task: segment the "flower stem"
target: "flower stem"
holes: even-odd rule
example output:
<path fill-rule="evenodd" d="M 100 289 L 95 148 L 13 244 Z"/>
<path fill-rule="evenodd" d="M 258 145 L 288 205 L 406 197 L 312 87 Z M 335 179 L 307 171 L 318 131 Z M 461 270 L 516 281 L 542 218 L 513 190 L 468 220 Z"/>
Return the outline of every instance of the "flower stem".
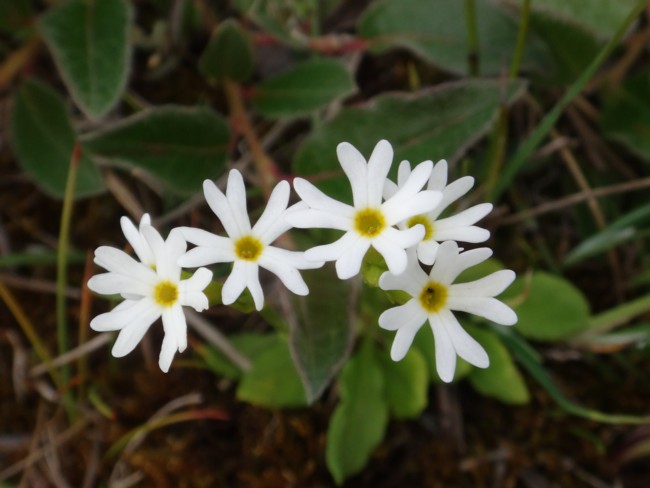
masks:
<path fill-rule="evenodd" d="M 467 26 L 468 58 L 469 75 L 475 77 L 479 75 L 479 54 L 477 28 L 476 15 L 475 0 L 465 0 L 465 17 Z"/>
<path fill-rule="evenodd" d="M 67 255 L 70 227 L 79 161 L 81 154 L 81 146 L 77 143 L 73 149 L 66 183 L 60 227 L 57 262 L 57 278 L 56 309 L 58 350 L 60 355 L 66 353 L 69 347 L 66 314 L 66 302 L 65 291 L 67 284 Z M 73 412 L 72 397 L 70 391 L 66 391 L 63 395 L 64 406 L 70 419 L 74 418 Z M 70 381 L 70 369 L 67 364 L 61 367 L 61 375 L 65 385 Z"/>

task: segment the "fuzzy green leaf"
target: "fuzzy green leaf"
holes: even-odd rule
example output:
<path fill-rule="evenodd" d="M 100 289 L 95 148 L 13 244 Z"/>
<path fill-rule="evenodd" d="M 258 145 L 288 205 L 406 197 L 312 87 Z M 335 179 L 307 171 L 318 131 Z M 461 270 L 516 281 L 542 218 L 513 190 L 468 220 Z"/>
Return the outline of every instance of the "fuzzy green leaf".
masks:
<path fill-rule="evenodd" d="M 44 15 L 39 26 L 46 43 L 52 53 L 58 69 L 70 93 L 77 104 L 88 117 L 95 118 L 100 117 L 110 110 L 118 101 L 124 89 L 130 64 L 130 45 L 128 38 L 132 16 L 129 4 L 124 0 L 69 0 L 58 4 Z"/>
<path fill-rule="evenodd" d="M 206 107 L 187 108 L 172 106 L 166 106 L 146 110 L 125 119 L 115 125 L 104 130 L 87 135 L 83 140 L 85 147 L 93 153 L 111 160 L 116 164 L 145 170 L 165 183 L 172 190 L 183 193 L 199 192 L 203 180 L 207 178 L 213 179 L 219 176 L 224 168 L 230 135 L 228 126 L 222 117 Z"/>
<path fill-rule="evenodd" d="M 229 340 L 232 346 L 253 362 L 265 351 L 283 340 L 275 334 L 248 332 L 230 336 Z M 224 354 L 214 347 L 206 344 L 194 348 L 197 352 L 204 360 L 207 367 L 215 373 L 224 377 L 236 380 L 240 379 L 242 375 L 242 371 L 229 360 Z"/>
<path fill-rule="evenodd" d="M 294 172 L 299 175 L 316 175 L 323 176 L 316 184 L 334 198 L 351 200 L 349 183 L 343 174 L 334 150 L 339 142 L 346 141 L 356 146 L 367 158 L 379 139 L 387 138 L 395 150 L 395 161 L 406 159 L 416 164 L 426 159 L 436 160 L 444 158 L 450 161 L 456 161 L 491 128 L 496 120 L 502 103 L 511 104 L 524 93 L 525 84 L 521 81 L 514 81 L 508 84 L 490 80 L 463 80 L 409 95 L 386 95 L 378 97 L 373 103 L 361 108 L 346 108 L 330 121 L 317 127 L 298 149 L 293 165 Z M 396 171 L 397 163 L 392 169 Z"/>
<path fill-rule="evenodd" d="M 383 438 L 388 421 L 388 405 L 385 398 L 383 377 L 374 346 L 369 342 L 365 342 L 360 349 L 347 363 L 342 371 L 340 379 L 340 402 L 334 411 L 328 428 L 326 452 L 327 465 L 337 484 L 342 484 L 345 479 L 361 471 L 368 461 L 371 454 Z"/>
<path fill-rule="evenodd" d="M 387 356 L 382 356 L 381 364 L 383 370 L 386 396 L 392 414 L 397 418 L 403 419 L 408 418 L 417 418 L 427 405 L 427 392 L 429 381 L 428 366 L 426 361 L 416 348 L 412 348 L 402 360 L 397 362 L 393 361 Z"/>
<path fill-rule="evenodd" d="M 237 390 L 237 397 L 252 404 L 266 407 L 279 408 L 299 407 L 307 404 L 305 393 L 301 380 L 296 370 L 287 342 L 283 339 L 279 339 L 256 357 L 250 370 L 243 374 Z"/>
<path fill-rule="evenodd" d="M 63 99 L 50 87 L 36 80 L 30 80 L 18 89 L 14 97 L 11 118 L 11 142 L 18 161 L 29 176 L 44 190 L 54 196 L 62 198 L 65 192 L 66 182 L 72 154 L 76 141 L 76 135 L 71 124 Z M 95 194 L 105 190 L 99 169 L 83 150 L 79 163 L 75 193 L 77 197 Z"/>
<path fill-rule="evenodd" d="M 522 335 L 535 340 L 553 341 L 562 340 L 573 336 L 587 328 L 589 324 L 589 305 L 582 292 L 564 278 L 540 271 L 533 274 L 529 284 L 528 294 L 524 302 L 515 309 L 519 319 L 515 327 Z M 519 278 L 511 285 L 510 294 L 516 294 L 524 290 L 528 284 L 527 279 Z"/>
<path fill-rule="evenodd" d="M 477 327 L 468 327 L 468 332 L 485 348 L 490 360 L 490 365 L 487 369 L 474 368 L 469 376 L 470 384 L 481 394 L 495 398 L 505 403 L 519 405 L 529 403 L 530 395 L 525 382 L 518 369 L 515 365 L 510 353 L 498 337 L 493 332 Z"/>
<path fill-rule="evenodd" d="M 228 19 L 221 23 L 213 34 L 199 61 L 199 69 L 204 76 L 220 80 L 226 78 L 241 82 L 247 81 L 253 71 L 253 53 L 251 43 L 247 33 L 241 27 L 238 22 L 232 19 Z"/>
<path fill-rule="evenodd" d="M 469 66 L 469 50 L 465 10 L 465 2 L 457 0 L 380 0 L 372 4 L 361 17 L 358 27 L 361 36 L 369 40 L 372 48 L 381 51 L 395 47 L 407 48 L 445 70 L 458 74 L 468 74 Z M 483 75 L 497 75 L 510 64 L 517 38 L 517 22 L 505 12 L 488 2 L 480 0 L 476 2 L 479 71 Z M 524 69 L 538 68 L 546 64 L 547 55 L 543 46 L 534 35 L 529 35 L 524 58 Z"/>
<path fill-rule="evenodd" d="M 311 293 L 304 297 L 296 296 L 292 298 L 294 314 L 288 318 L 291 332 L 290 343 L 299 373 L 303 380 L 309 403 L 319 397 L 346 358 L 352 343 L 353 330 L 349 316 L 351 294 L 349 282 L 343 282 L 338 279 L 332 266 L 313 272 L 302 272 Z"/>
<path fill-rule="evenodd" d="M 307 115 L 331 102 L 352 92 L 355 86 L 351 75 L 342 63 L 331 59 L 313 59 L 304 62 L 278 75 L 263 81 L 255 86 L 252 99 L 253 105 L 263 115 L 274 118 L 294 117 Z"/>

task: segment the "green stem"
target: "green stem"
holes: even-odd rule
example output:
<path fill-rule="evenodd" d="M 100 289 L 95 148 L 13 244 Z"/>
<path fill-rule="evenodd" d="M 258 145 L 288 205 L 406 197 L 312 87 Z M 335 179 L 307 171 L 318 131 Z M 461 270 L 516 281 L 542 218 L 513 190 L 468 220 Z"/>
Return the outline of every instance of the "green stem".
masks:
<path fill-rule="evenodd" d="M 470 76 L 476 77 L 479 73 L 479 53 L 477 29 L 476 17 L 475 0 L 465 0 L 465 15 L 467 27 L 468 45 L 468 63 Z"/>
<path fill-rule="evenodd" d="M 495 187 L 488 195 L 488 200 L 496 201 L 511 183 L 515 176 L 519 172 L 535 150 L 555 124 L 565 109 L 582 90 L 618 44 L 631 25 L 646 7 L 647 0 L 639 0 L 621 25 L 616 33 L 602 49 L 597 56 L 574 83 L 570 87 L 564 95 L 544 118 L 536 129 L 519 146 L 511 162 L 503 170 Z"/>
<path fill-rule="evenodd" d="M 65 291 L 67 284 L 67 255 L 69 240 L 69 235 L 78 168 L 81 151 L 81 146 L 77 143 L 73 150 L 66 183 L 60 226 L 57 262 L 56 303 L 57 335 L 58 348 L 59 354 L 67 353 L 69 345 L 66 315 L 66 304 Z M 63 393 L 64 405 L 70 419 L 74 419 L 73 412 L 72 397 L 69 390 Z M 67 385 L 70 379 L 70 370 L 69 365 L 62 365 L 61 374 L 64 384 Z"/>
<path fill-rule="evenodd" d="M 486 193 L 490 195 L 498 183 L 505 156 L 508 134 L 508 122 L 509 116 L 508 109 L 505 103 L 502 103 L 497 124 L 491 138 L 490 143 L 488 173 L 486 181 Z M 522 61 L 526 40 L 529 22 L 530 10 L 530 0 L 524 0 L 520 16 L 518 34 L 513 58 L 509 72 L 508 81 L 517 77 Z"/>
<path fill-rule="evenodd" d="M 514 54 L 509 73 L 509 79 L 513 79 L 516 78 L 519 72 L 523 56 L 529 23 L 530 11 L 530 0 L 523 0 L 522 10 L 521 10 L 518 33 Z"/>

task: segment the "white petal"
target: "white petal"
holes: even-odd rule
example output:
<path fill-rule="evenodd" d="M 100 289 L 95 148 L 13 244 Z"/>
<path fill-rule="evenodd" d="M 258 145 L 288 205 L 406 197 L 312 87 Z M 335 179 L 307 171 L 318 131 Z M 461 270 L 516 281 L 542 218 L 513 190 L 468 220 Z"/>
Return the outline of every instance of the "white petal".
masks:
<path fill-rule="evenodd" d="M 488 248 L 481 248 L 468 251 L 459 254 L 459 248 L 455 241 L 446 241 L 440 244 L 437 257 L 430 274 L 431 278 L 436 281 L 446 284 L 451 284 L 460 273 L 468 268 L 484 261 L 492 255 L 492 251 Z"/>
<path fill-rule="evenodd" d="M 385 140 L 380 140 L 376 145 L 368 161 L 367 168 L 367 200 L 363 206 L 375 207 L 380 205 L 382 201 L 382 195 L 385 182 L 393 160 L 393 149 L 390 143 Z M 355 200 L 355 207 L 357 207 Z"/>
<path fill-rule="evenodd" d="M 354 232 L 348 232 L 332 243 L 325 245 L 317 246 L 304 252 L 304 256 L 306 260 L 314 262 L 336 261 L 346 250 L 354 245 L 361 237 Z"/>
<path fill-rule="evenodd" d="M 445 219 L 441 219 L 440 222 L 452 221 L 454 226 L 466 226 L 473 225 L 492 211 L 493 207 L 492 203 L 482 203 L 484 204 L 479 204 L 466 209 L 458 214 L 451 216 Z"/>
<path fill-rule="evenodd" d="M 453 343 L 447 331 L 447 323 L 441 319 L 439 315 L 430 315 L 429 320 L 434 336 L 435 343 L 436 365 L 437 372 L 442 380 L 448 383 L 453 380 L 456 364 L 456 354 Z"/>
<path fill-rule="evenodd" d="M 352 218 L 355 211 L 353 207 L 338 201 L 328 196 L 322 192 L 316 187 L 308 181 L 301 178 L 295 178 L 293 184 L 296 191 L 301 198 L 310 208 L 323 211 L 329 213 L 343 217 L 347 217 Z"/>
<path fill-rule="evenodd" d="M 348 247 L 336 261 L 335 267 L 337 272 L 337 276 L 342 280 L 350 278 L 359 273 L 362 261 L 370 245 L 370 240 L 359 238 L 352 246 Z"/>
<path fill-rule="evenodd" d="M 145 240 L 151 249 L 153 253 L 155 261 L 156 267 L 160 267 L 158 261 L 163 261 L 165 256 L 165 242 L 160 234 L 156 229 L 149 225 L 144 225 L 139 229 Z"/>
<path fill-rule="evenodd" d="M 428 277 L 416 262 L 414 266 L 409 263 L 403 273 L 396 275 L 389 272 L 383 273 L 380 278 L 379 283 L 380 288 L 384 290 L 402 290 L 414 297 L 418 297 L 422 289 L 428 281 Z"/>
<path fill-rule="evenodd" d="M 104 313 L 97 316 L 91 321 L 90 326 L 93 330 L 102 331 L 118 330 L 128 326 L 131 323 L 141 321 L 142 318 L 153 317 L 148 323 L 153 322 L 161 313 L 151 298 L 143 298 L 136 301 L 131 305 L 126 305 L 121 307 L 117 307 L 110 312 Z"/>
<path fill-rule="evenodd" d="M 277 276 L 289 290 L 298 295 L 307 295 L 309 291 L 307 286 L 299 272 L 292 263 L 291 255 L 295 253 L 277 248 L 267 248 L 265 253 L 261 256 L 258 262 L 260 266 L 268 270 Z"/>
<path fill-rule="evenodd" d="M 413 195 L 397 193 L 388 201 L 383 204 L 381 208 L 389 225 L 394 225 L 416 215 L 427 214 L 436 207 L 442 196 L 441 192 L 423 191 Z"/>
<path fill-rule="evenodd" d="M 427 187 L 430 190 L 443 191 L 447 185 L 448 175 L 448 165 L 447 161 L 443 159 L 437 162 L 433 168 L 429 180 Z"/>
<path fill-rule="evenodd" d="M 404 185 L 408 179 L 411 173 L 411 169 L 409 161 L 403 160 L 400 164 L 398 168 L 397 179 L 397 185 L 400 187 Z"/>
<path fill-rule="evenodd" d="M 351 217 L 345 216 L 327 211 L 311 209 L 297 210 L 286 214 L 285 218 L 290 225 L 297 228 L 327 228 L 346 231 L 353 229 L 353 221 Z"/>
<path fill-rule="evenodd" d="M 436 221 L 435 228 L 433 237 L 438 241 L 445 241 L 450 240 L 475 243 L 483 242 L 489 239 L 490 233 L 488 230 L 475 226 L 457 227 L 445 229 L 441 229 Z"/>
<path fill-rule="evenodd" d="M 107 246 L 101 246 L 95 250 L 95 256 L 94 260 L 96 264 L 110 271 L 129 276 L 133 274 L 135 268 L 146 267 L 121 250 Z"/>
<path fill-rule="evenodd" d="M 167 373 L 169 370 L 177 349 L 176 345 L 173 338 L 170 334 L 165 334 L 161 347 L 161 350 L 159 356 L 159 366 L 162 372 Z"/>
<path fill-rule="evenodd" d="M 425 232 L 424 226 L 420 225 L 415 225 L 413 227 L 401 230 L 390 228 L 385 229 L 381 236 L 381 237 L 390 241 L 400 248 L 405 249 L 412 247 L 418 243 L 423 239 Z"/>
<path fill-rule="evenodd" d="M 431 161 L 425 161 L 415 167 L 404 182 L 400 182 L 399 189 L 391 199 L 396 199 L 397 201 L 394 205 L 399 206 L 400 202 L 405 202 L 418 193 L 423 188 L 427 181 L 431 172 L 433 165 Z M 418 213 L 425 213 L 432 209 L 419 211 Z M 442 194 L 440 194 L 438 199 L 442 198 Z M 440 192 L 430 192 L 436 194 Z"/>
<path fill-rule="evenodd" d="M 514 272 L 510 270 L 500 270 L 477 280 L 465 283 L 453 284 L 449 287 L 449 292 L 450 296 L 461 297 L 476 297 L 480 296 L 487 297 L 495 297 L 504 291 L 514 280 L 516 276 Z"/>
<path fill-rule="evenodd" d="M 368 169 L 365 158 L 354 146 L 346 142 L 342 142 L 337 147 L 337 155 L 342 168 L 349 180 L 352 188 L 354 206 L 358 208 L 363 208 L 368 206 L 367 184 L 367 175 Z"/>
<path fill-rule="evenodd" d="M 452 310 L 461 311 L 473 314 L 503 325 L 514 325 L 517 321 L 517 317 L 514 311 L 502 302 L 494 298 L 488 297 L 465 297 L 449 296 L 447 302 L 447 307 Z"/>
<path fill-rule="evenodd" d="M 285 181 L 281 181 L 274 188 L 270 196 L 264 211 L 252 229 L 252 233 L 258 237 L 264 244 L 269 244 L 274 241 L 277 237 L 292 227 L 284 217 L 290 197 L 290 187 L 289 183 Z"/>
<path fill-rule="evenodd" d="M 227 234 L 232 238 L 239 238 L 243 234 L 240 229 L 229 202 L 225 195 L 219 190 L 213 182 L 209 180 L 205 180 L 203 184 L 204 194 L 206 201 L 212 210 L 221 222 Z"/>
<path fill-rule="evenodd" d="M 399 275 L 405 271 L 407 264 L 407 254 L 403 247 L 388 239 L 382 235 L 381 235 L 373 240 L 372 245 L 384 258 L 389 270 L 391 274 Z"/>
<path fill-rule="evenodd" d="M 440 311 L 440 315 L 445 323 L 446 329 L 453 344 L 456 354 L 472 365 L 481 368 L 487 368 L 489 365 L 489 358 L 484 348 L 471 336 L 463 328 L 451 311 L 444 309 Z"/>
<path fill-rule="evenodd" d="M 142 314 L 132 321 L 121 330 L 115 343 L 112 349 L 112 355 L 115 357 L 122 357 L 129 353 L 135 348 L 154 321 L 160 316 L 160 312 L 152 305 Z"/>
<path fill-rule="evenodd" d="M 246 287 L 247 283 L 247 278 L 245 266 L 246 263 L 239 261 L 235 261 L 231 272 L 224 284 L 222 290 L 222 301 L 226 306 L 234 303 Z"/>
<path fill-rule="evenodd" d="M 250 233 L 251 229 L 250 223 L 247 210 L 246 193 L 244 182 L 241 174 L 238 170 L 234 169 L 229 173 L 226 191 L 226 197 L 230 205 L 232 211 L 232 215 L 239 230 L 239 235 L 245 235 Z"/>
<path fill-rule="evenodd" d="M 226 262 L 233 262 L 235 259 L 234 251 L 227 252 L 211 247 L 197 247 L 192 249 L 179 258 L 177 262 L 181 266 L 185 268 L 189 267 L 189 268 L 202 266 L 206 266 L 212 264 Z"/>
<path fill-rule="evenodd" d="M 388 309 L 381 314 L 378 320 L 379 326 L 386 330 L 397 330 L 403 327 L 414 327 L 418 328 L 426 321 L 427 315 L 419 304 L 417 300 L 413 299 L 402 305 Z"/>
<path fill-rule="evenodd" d="M 474 185 L 474 178 L 470 176 L 465 176 L 451 183 L 443 189 L 443 198 L 440 204 L 435 210 L 438 215 L 452 203 L 466 194 Z"/>
<path fill-rule="evenodd" d="M 439 247 L 439 243 L 431 239 L 420 242 L 417 247 L 417 257 L 423 264 L 428 265 L 433 265 L 437 256 L 437 252 Z"/>
<path fill-rule="evenodd" d="M 384 199 L 387 200 L 389 199 L 396 193 L 398 189 L 398 185 L 389 179 L 386 179 L 384 184 L 383 195 Z"/>
<path fill-rule="evenodd" d="M 210 283 L 212 279 L 213 273 L 206 268 L 199 268 L 191 277 L 181 282 L 180 285 L 184 291 L 191 292 L 200 292 L 204 290 Z"/>
<path fill-rule="evenodd" d="M 122 230 L 127 240 L 142 263 L 148 266 L 155 264 L 153 253 L 148 244 L 144 239 L 141 233 L 129 219 L 123 216 L 120 220 Z M 144 214 L 141 220 L 140 226 L 146 225 L 150 225 L 150 219 L 148 214 Z"/>
<path fill-rule="evenodd" d="M 171 332 L 172 338 L 174 338 L 178 352 L 182 352 L 186 350 L 187 346 L 187 325 L 185 316 L 181 305 L 175 305 L 170 307 L 167 314 L 163 313 L 162 319 L 163 319 L 163 328 L 167 322 L 165 333 Z"/>
<path fill-rule="evenodd" d="M 169 279 L 175 282 L 179 282 L 181 275 L 181 268 L 177 260 L 184 254 L 187 248 L 187 244 L 181 232 L 177 229 L 172 229 L 165 243 L 165 259 L 164 266 L 161 271 L 160 268 L 157 264 L 157 269 L 159 276 Z"/>
<path fill-rule="evenodd" d="M 252 262 L 246 262 L 245 267 L 247 286 L 252 296 L 256 308 L 259 312 L 263 308 L 264 302 L 264 298 L 263 291 L 260 284 L 259 277 L 259 268 L 257 264 Z"/>
<path fill-rule="evenodd" d="M 124 293 L 133 295 L 144 296 L 148 295 L 151 291 L 151 284 L 135 279 L 132 277 L 110 272 L 96 275 L 90 278 L 87 285 L 94 292 L 107 295 L 120 294 Z"/>

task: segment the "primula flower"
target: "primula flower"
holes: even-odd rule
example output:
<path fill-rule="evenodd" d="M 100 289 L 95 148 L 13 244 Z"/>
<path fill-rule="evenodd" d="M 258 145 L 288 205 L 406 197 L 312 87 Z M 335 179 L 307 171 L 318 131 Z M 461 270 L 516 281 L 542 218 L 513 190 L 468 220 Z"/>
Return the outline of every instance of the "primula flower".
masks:
<path fill-rule="evenodd" d="M 514 325 L 518 319 L 514 311 L 494 297 L 507 288 L 516 277 L 512 270 L 500 270 L 478 280 L 459 284 L 453 283 L 457 276 L 466 269 L 482 262 L 492 255 L 492 251 L 486 247 L 460 253 L 458 246 L 454 241 L 445 241 L 440 245 L 435 263 L 427 276 L 413 255 L 404 273 L 396 276 L 388 272 L 382 274 L 378 285 L 385 290 L 403 290 L 413 298 L 403 305 L 386 310 L 379 318 L 379 326 L 385 329 L 397 331 L 391 350 L 391 358 L 399 362 L 406 354 L 418 330 L 428 320 L 434 334 L 437 371 L 443 381 L 450 382 L 453 378 L 457 355 L 479 368 L 486 368 L 489 364 L 489 359 L 483 347 L 464 330 L 451 311 L 459 311 L 471 313 L 503 325 Z"/>
<path fill-rule="evenodd" d="M 230 171 L 225 196 L 212 181 L 206 180 L 203 185 L 206 201 L 223 225 L 228 237 L 219 236 L 203 230 L 189 227 L 180 228 L 188 242 L 198 245 L 179 259 L 180 266 L 193 267 L 224 262 L 233 262 L 233 268 L 222 289 L 222 300 L 225 305 L 231 304 L 238 298 L 245 288 L 249 289 L 257 310 L 262 310 L 264 298 L 258 275 L 259 267 L 265 268 L 277 276 L 289 290 L 299 295 L 307 295 L 309 291 L 298 270 L 317 268 L 324 264 L 320 262 L 310 262 L 305 259 L 302 252 L 290 251 L 269 245 L 291 227 L 283 217 L 293 209 L 287 209 L 290 195 L 290 185 L 285 181 L 278 183 L 273 190 L 263 213 L 252 228 L 248 217 L 244 182 L 241 173 L 235 169 Z"/>
<path fill-rule="evenodd" d="M 164 337 L 159 358 L 159 366 L 164 373 L 168 371 L 176 351 L 183 352 L 187 346 L 187 328 L 182 306 L 190 306 L 199 312 L 208 308 L 208 300 L 203 291 L 212 279 L 212 272 L 205 268 L 199 268 L 190 279 L 181 280 L 181 269 L 176 260 L 186 251 L 186 243 L 178 229 L 171 231 L 166 242 L 150 224 L 149 215 L 144 215 L 138 229 L 124 216 L 121 221 L 125 236 L 142 262 L 135 260 L 119 249 L 103 245 L 95 251 L 95 263 L 109 271 L 92 277 L 88 282 L 89 289 L 101 294 L 119 294 L 126 299 L 110 312 L 101 314 L 93 319 L 90 324 L 91 328 L 99 332 L 121 330 L 111 352 L 114 357 L 122 357 L 131 352 L 140 341 L 153 322 L 162 317 Z"/>
<path fill-rule="evenodd" d="M 473 225 L 492 211 L 493 205 L 489 203 L 484 203 L 473 206 L 455 215 L 439 219 L 440 214 L 452 203 L 467 193 L 474 186 L 474 178 L 469 176 L 463 177 L 447 185 L 448 173 L 447 160 L 441 160 L 434 166 L 427 186 L 427 190 L 434 190 L 442 192 L 443 198 L 436 207 L 430 212 L 413 216 L 399 224 L 399 228 L 408 228 L 418 224 L 424 225 L 425 233 L 423 240 L 417 245 L 417 257 L 423 264 L 432 265 L 434 261 L 441 241 L 458 241 L 474 243 L 485 242 L 490 236 L 490 231 Z M 389 198 L 397 192 L 408 181 L 411 171 L 408 161 L 402 161 L 398 169 L 397 184 L 387 179 L 384 189 L 384 197 Z"/>
<path fill-rule="evenodd" d="M 383 188 L 393 159 L 393 147 L 384 139 L 376 144 L 368 163 L 356 148 L 347 142 L 340 143 L 337 148 L 338 159 L 352 187 L 353 205 L 344 204 L 327 196 L 306 180 L 299 178 L 294 179 L 294 188 L 308 208 L 298 209 L 286 217 L 295 228 L 329 228 L 345 231 L 344 235 L 333 243 L 315 247 L 306 251 L 305 256 L 308 260 L 321 261 L 336 261 L 337 275 L 342 279 L 350 278 L 359 272 L 363 258 L 371 245 L 384 257 L 390 271 L 395 274 L 403 272 L 407 264 L 406 249 L 418 243 L 425 235 L 425 229 L 422 225 L 400 230 L 392 227 L 398 223 L 417 215 L 432 211 L 442 198 L 440 191 L 420 191 L 429 178 L 433 166 L 431 161 L 420 163 L 392 196 L 382 203 Z"/>

